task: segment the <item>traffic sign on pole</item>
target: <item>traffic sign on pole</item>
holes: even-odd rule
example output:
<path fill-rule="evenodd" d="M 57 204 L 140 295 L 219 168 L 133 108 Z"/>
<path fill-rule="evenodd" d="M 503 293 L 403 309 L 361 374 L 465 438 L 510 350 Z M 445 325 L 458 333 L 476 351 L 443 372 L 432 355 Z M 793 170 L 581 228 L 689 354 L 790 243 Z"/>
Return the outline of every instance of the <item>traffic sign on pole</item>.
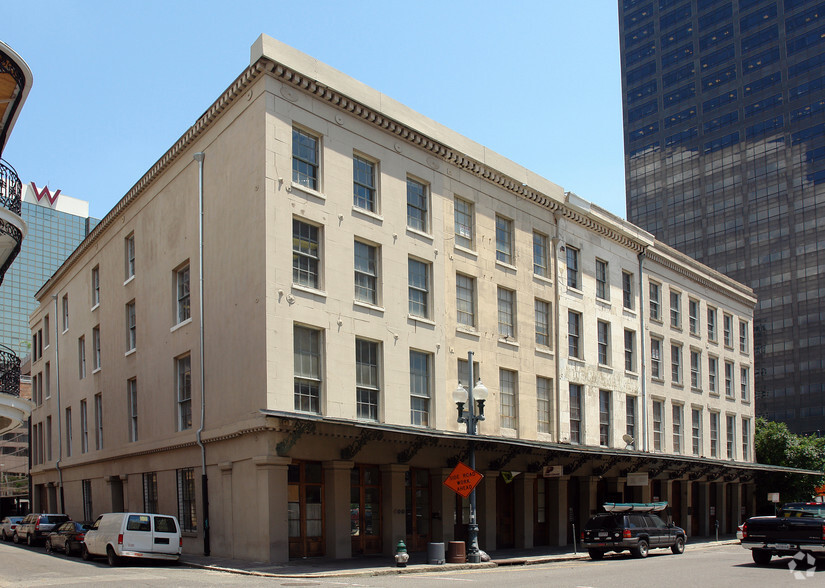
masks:
<path fill-rule="evenodd" d="M 472 469 L 460 461 L 443 483 L 443 484 L 458 494 L 465 498 L 469 496 L 484 476 L 480 473 Z"/>

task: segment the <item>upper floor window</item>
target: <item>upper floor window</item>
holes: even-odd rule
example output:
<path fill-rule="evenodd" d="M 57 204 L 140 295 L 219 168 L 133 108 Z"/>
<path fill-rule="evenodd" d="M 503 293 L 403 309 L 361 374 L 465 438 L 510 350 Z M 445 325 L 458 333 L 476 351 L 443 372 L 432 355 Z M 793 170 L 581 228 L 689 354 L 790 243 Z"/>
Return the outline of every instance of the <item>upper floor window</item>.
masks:
<path fill-rule="evenodd" d="M 681 328 L 681 293 L 672 291 L 670 293 L 670 318 L 671 326 L 677 328 Z"/>
<path fill-rule="evenodd" d="M 517 396 L 517 372 L 500 368 L 500 387 L 499 391 L 500 397 L 500 423 L 502 428 L 513 429 L 517 429 L 518 420 L 517 407 L 518 409 Z"/>
<path fill-rule="evenodd" d="M 100 369 L 102 364 L 101 357 L 101 349 L 100 330 L 100 326 L 93 327 L 93 369 L 95 370 Z"/>
<path fill-rule="evenodd" d="M 178 430 L 182 430 L 191 429 L 192 425 L 191 384 L 191 356 L 187 355 L 176 359 L 176 393 L 178 424 Z"/>
<path fill-rule="evenodd" d="M 662 341 L 663 340 L 651 337 L 651 377 L 657 379 L 661 379 L 662 377 L 661 361 L 662 347 Z"/>
<path fill-rule="evenodd" d="M 508 264 L 512 265 L 513 261 L 513 225 L 511 220 L 496 215 L 495 219 L 496 233 L 496 260 Z"/>
<path fill-rule="evenodd" d="M 630 310 L 634 309 L 633 298 L 633 274 L 623 270 L 622 275 L 623 303 L 623 307 Z"/>
<path fill-rule="evenodd" d="M 416 230 L 427 233 L 429 229 L 429 190 L 427 185 L 411 178 L 407 178 L 407 227 Z"/>
<path fill-rule="evenodd" d="M 431 374 L 431 354 L 410 350 L 410 387 L 411 409 L 411 424 L 425 427 L 429 426 Z"/>
<path fill-rule="evenodd" d="M 726 397 L 733 398 L 735 397 L 734 384 L 734 364 L 730 362 L 725 362 L 724 365 L 725 375 L 724 373 L 725 381 L 725 391 Z"/>
<path fill-rule="evenodd" d="M 576 444 L 582 443 L 582 416 L 583 414 L 582 405 L 583 385 L 570 383 L 569 386 L 569 396 L 570 418 L 569 424 L 570 432 L 570 442 Z"/>
<path fill-rule="evenodd" d="M 48 314 L 45 314 L 43 321 L 43 344 L 44 348 L 48 348 L 50 344 L 50 318 Z"/>
<path fill-rule="evenodd" d="M 69 303 L 68 294 L 64 294 L 62 298 L 62 312 L 63 332 L 67 331 L 69 327 Z"/>
<path fill-rule="evenodd" d="M 103 418 L 102 395 L 103 394 L 99 393 L 94 396 L 95 406 L 94 404 L 95 412 L 95 448 L 100 451 L 103 447 Z"/>
<path fill-rule="evenodd" d="M 320 288 L 320 275 L 319 271 L 320 253 L 320 228 L 316 226 L 293 218 L 293 234 L 292 238 L 293 250 L 293 283 L 316 289 Z"/>
<path fill-rule="evenodd" d="M 599 445 L 605 447 L 609 447 L 612 435 L 612 413 L 611 392 L 608 390 L 599 390 Z"/>
<path fill-rule="evenodd" d="M 664 402 L 655 399 L 652 404 L 653 414 L 653 447 L 654 451 L 663 451 L 663 446 L 664 422 L 663 423 L 664 413 Z"/>
<path fill-rule="evenodd" d="M 136 348 L 136 313 L 135 302 L 134 300 L 126 304 L 126 315 L 127 337 L 127 352 Z"/>
<path fill-rule="evenodd" d="M 127 280 L 135 275 L 135 237 L 133 232 L 125 238 L 125 276 Z"/>
<path fill-rule="evenodd" d="M 430 268 L 430 264 L 425 262 L 410 258 L 408 262 L 408 310 L 410 315 L 423 318 L 430 318 L 429 308 L 430 292 L 429 284 Z"/>
<path fill-rule="evenodd" d="M 536 275 L 547 278 L 550 276 L 548 249 L 548 237 L 538 232 L 533 232 L 533 271 Z"/>
<path fill-rule="evenodd" d="M 190 318 L 190 269 L 188 264 L 176 272 L 177 309 L 177 323 L 180 323 Z"/>
<path fill-rule="evenodd" d="M 474 243 L 474 228 L 473 213 L 474 207 L 472 203 L 457 196 L 454 200 L 454 223 L 455 241 L 456 245 L 472 250 Z"/>
<path fill-rule="evenodd" d="M 356 392 L 357 418 L 378 421 L 380 388 L 379 379 L 379 347 L 378 343 L 361 339 L 356 339 Z"/>
<path fill-rule="evenodd" d="M 378 305 L 378 247 L 355 240 L 354 250 L 355 250 L 354 272 L 355 282 L 355 299 L 359 301 L 375 305 Z"/>
<path fill-rule="evenodd" d="M 457 323 L 470 327 L 475 327 L 475 278 L 461 274 L 456 274 L 456 299 Z"/>
<path fill-rule="evenodd" d="M 598 350 L 598 365 L 609 365 L 610 331 L 610 324 L 603 321 L 598 321 L 597 324 Z"/>
<path fill-rule="evenodd" d="M 515 292 L 511 290 L 500 287 L 498 287 L 498 330 L 500 337 L 509 338 L 515 337 Z"/>
<path fill-rule="evenodd" d="M 719 457 L 719 426 L 720 414 L 717 412 L 710 412 L 710 449 L 711 457 L 715 458 Z"/>
<path fill-rule="evenodd" d="M 294 410 L 320 414 L 320 399 L 322 380 L 321 330 L 296 325 L 293 329 L 294 381 Z"/>
<path fill-rule="evenodd" d="M 636 353 L 635 349 L 636 345 L 635 340 L 635 331 L 625 329 L 624 334 L 624 341 L 625 363 L 625 370 L 629 372 L 635 372 L 636 368 L 635 361 Z"/>
<path fill-rule="evenodd" d="M 581 319 L 582 318 L 580 313 L 570 310 L 568 313 L 568 356 L 581 359 Z"/>
<path fill-rule="evenodd" d="M 135 378 L 127 380 L 127 390 L 129 409 L 129 441 L 134 442 L 138 440 L 138 407 L 137 386 L 137 382 Z"/>
<path fill-rule="evenodd" d="M 82 379 L 86 377 L 86 355 L 85 340 L 85 336 L 81 336 L 78 340 L 78 357 L 79 379 Z"/>
<path fill-rule="evenodd" d="M 717 310 L 712 307 L 707 307 L 707 326 L 708 340 L 714 343 L 717 339 L 717 329 L 716 322 Z"/>
<path fill-rule="evenodd" d="M 92 270 L 91 278 L 92 296 L 92 307 L 97 306 L 100 302 L 100 283 L 99 266 L 95 266 Z"/>
<path fill-rule="evenodd" d="M 708 377 L 709 391 L 714 394 L 718 394 L 717 386 L 718 368 L 718 359 L 713 356 L 708 356 Z"/>
<path fill-rule="evenodd" d="M 537 376 L 536 381 L 537 407 L 537 431 L 540 433 L 551 433 L 552 405 L 552 399 L 553 381 L 549 378 Z"/>
<path fill-rule="evenodd" d="M 320 149 L 320 138 L 304 130 L 293 127 L 292 132 L 292 179 L 294 183 L 318 191 L 319 187 Z"/>
<path fill-rule="evenodd" d="M 742 402 L 750 402 L 749 385 L 749 367 L 740 367 L 740 382 L 741 398 Z"/>
<path fill-rule="evenodd" d="M 661 304 L 661 288 L 659 284 L 651 281 L 649 284 L 649 297 L 650 319 L 652 320 L 661 321 L 661 312 L 660 308 Z"/>
<path fill-rule="evenodd" d="M 579 270 L 579 250 L 570 246 L 566 246 L 566 254 L 567 276 L 568 287 L 576 289 L 580 289 Z"/>
<path fill-rule="evenodd" d="M 609 300 L 608 264 L 607 262 L 596 258 L 595 273 L 596 271 L 596 297 L 603 300 Z"/>
<path fill-rule="evenodd" d="M 701 352 L 694 350 L 690 350 L 690 366 L 691 388 L 698 390 L 701 386 Z"/>
<path fill-rule="evenodd" d="M 358 155 L 353 155 L 353 174 L 354 206 L 374 213 L 378 212 L 376 196 L 377 192 L 376 177 L 376 163 L 368 159 Z"/>
<path fill-rule="evenodd" d="M 671 356 L 672 380 L 674 384 L 682 384 L 682 347 L 678 345 L 671 345 Z"/>
<path fill-rule="evenodd" d="M 740 320 L 739 323 L 739 347 L 741 353 L 748 353 L 748 322 Z"/>
<path fill-rule="evenodd" d="M 700 326 L 699 323 L 699 301 L 693 299 L 689 299 L 689 331 L 691 335 L 699 335 Z"/>
<path fill-rule="evenodd" d="M 550 332 L 550 303 L 536 298 L 534 302 L 536 337 L 536 345 L 543 347 L 551 347 Z"/>
<path fill-rule="evenodd" d="M 732 347 L 733 345 L 732 333 L 733 327 L 733 317 L 730 315 L 725 313 L 723 316 L 723 333 L 724 345 L 727 347 Z"/>

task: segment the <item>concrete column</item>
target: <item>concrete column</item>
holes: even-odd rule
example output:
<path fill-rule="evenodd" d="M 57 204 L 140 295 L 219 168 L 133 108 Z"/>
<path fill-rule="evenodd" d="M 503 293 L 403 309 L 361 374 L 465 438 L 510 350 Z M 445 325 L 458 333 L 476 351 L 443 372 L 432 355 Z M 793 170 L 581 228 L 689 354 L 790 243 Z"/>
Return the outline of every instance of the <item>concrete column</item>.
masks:
<path fill-rule="evenodd" d="M 352 558 L 350 496 L 351 472 L 355 462 L 337 460 L 323 462 L 324 482 L 324 511 L 326 540 L 325 552 L 327 557 L 338 559 Z"/>
<path fill-rule="evenodd" d="M 710 482 L 703 481 L 699 483 L 699 495 L 695 501 L 695 509 L 696 513 L 699 518 L 699 532 L 700 536 L 710 536 Z"/>
<path fill-rule="evenodd" d="M 221 474 L 219 483 L 221 490 L 220 502 L 221 522 L 222 530 L 218 533 L 212 533 L 210 536 L 210 541 L 215 541 L 215 547 L 219 548 L 219 552 L 228 554 L 228 557 L 234 557 L 234 534 L 235 526 L 233 523 L 234 518 L 233 507 L 232 476 L 233 466 L 233 462 L 220 462 L 218 467 Z"/>
<path fill-rule="evenodd" d="M 454 531 L 456 519 L 455 507 L 457 494 L 442 484 L 453 470 L 449 468 L 434 468 L 430 470 L 432 519 L 431 524 L 432 538 L 433 542 L 442 542 L 446 544 L 453 540 L 455 535 Z"/>
<path fill-rule="evenodd" d="M 665 480 L 660 480 L 660 485 L 661 491 L 660 501 L 666 501 L 669 505 L 672 504 L 673 492 L 673 481 L 669 479 Z"/>
<path fill-rule="evenodd" d="M 477 520 L 479 528 L 479 548 L 489 553 L 496 549 L 496 540 L 497 534 L 496 521 L 497 517 L 496 510 L 496 484 L 499 473 L 498 471 L 486 471 L 482 480 L 476 488 L 477 516 Z"/>
<path fill-rule="evenodd" d="M 253 560 L 274 563 L 287 563 L 289 558 L 288 517 L 288 467 L 292 459 L 271 455 L 263 455 L 252 458 L 256 468 L 256 495 L 258 519 L 262 524 L 251 532 L 257 531 L 257 540 L 251 542 L 249 550 Z"/>
<path fill-rule="evenodd" d="M 688 537 L 692 536 L 691 530 L 693 517 L 697 515 L 689 508 L 692 502 L 692 483 L 688 480 L 682 480 L 681 487 L 681 510 L 680 515 L 683 526 Z"/>
<path fill-rule="evenodd" d="M 742 493 L 743 487 L 739 482 L 735 482 L 730 485 L 732 489 L 732 493 L 731 510 L 732 518 L 730 522 L 730 527 L 727 532 L 731 532 L 735 533 L 738 525 L 742 523 L 744 519 L 742 517 L 742 508 L 743 504 L 742 499 Z"/>
<path fill-rule="evenodd" d="M 596 513 L 598 509 L 597 500 L 597 487 L 599 479 L 595 476 L 584 476 L 579 478 L 580 498 L 580 502 L 579 517 L 580 525 L 584 525 L 591 516 Z M 578 534 L 581 529 L 577 529 Z"/>
<path fill-rule="evenodd" d="M 716 484 L 716 517 L 719 524 L 718 530 L 720 536 L 725 533 L 728 524 L 729 516 L 728 512 L 729 506 L 727 502 L 727 488 L 729 484 L 725 482 L 720 482 Z M 709 531 L 715 537 L 716 529 L 714 528 Z"/>
<path fill-rule="evenodd" d="M 568 486 L 569 476 L 563 476 L 556 478 L 547 478 L 547 491 L 549 495 L 549 506 L 547 514 L 547 521 L 549 529 L 549 537 L 550 545 L 559 546 L 567 545 L 568 511 Z"/>
<path fill-rule="evenodd" d="M 532 548 L 534 544 L 534 525 L 535 519 L 534 496 L 534 482 L 536 478 L 536 473 L 520 473 L 512 482 L 515 486 L 515 501 L 514 524 L 515 546 L 518 548 Z"/>
<path fill-rule="evenodd" d="M 650 503 L 652 499 L 651 496 L 651 480 L 645 485 L 638 488 L 640 495 L 640 502 L 646 503 Z"/>
<path fill-rule="evenodd" d="M 382 478 L 382 515 L 383 521 L 382 538 L 383 544 L 382 551 L 385 556 L 391 556 L 395 554 L 395 547 L 400 539 L 406 540 L 406 527 L 405 474 L 408 470 L 409 466 L 398 464 L 385 464 L 380 466 Z"/>

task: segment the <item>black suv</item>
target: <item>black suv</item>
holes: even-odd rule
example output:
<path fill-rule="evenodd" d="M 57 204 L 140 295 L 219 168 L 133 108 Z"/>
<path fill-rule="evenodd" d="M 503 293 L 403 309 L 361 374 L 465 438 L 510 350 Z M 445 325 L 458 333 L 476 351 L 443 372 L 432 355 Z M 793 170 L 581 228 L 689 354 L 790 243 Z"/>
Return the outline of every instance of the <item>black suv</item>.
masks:
<path fill-rule="evenodd" d="M 606 512 L 597 514 L 589 519 L 581 535 L 582 543 L 593 560 L 601 560 L 606 552 L 620 552 L 628 550 L 635 557 L 646 557 L 650 548 L 670 548 L 675 555 L 685 552 L 686 535 L 683 529 L 671 523 L 667 524 L 654 512 Z"/>

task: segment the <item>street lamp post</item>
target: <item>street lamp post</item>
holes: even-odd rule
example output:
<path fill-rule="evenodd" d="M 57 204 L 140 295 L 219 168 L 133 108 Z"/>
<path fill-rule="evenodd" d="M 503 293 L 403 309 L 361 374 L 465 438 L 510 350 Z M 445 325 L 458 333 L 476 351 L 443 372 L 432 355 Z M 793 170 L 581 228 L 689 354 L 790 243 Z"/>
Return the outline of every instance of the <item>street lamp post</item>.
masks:
<path fill-rule="evenodd" d="M 480 378 L 474 387 L 473 352 L 469 351 L 468 356 L 469 384 L 466 388 L 460 384 L 453 394 L 453 398 L 457 406 L 459 423 L 466 423 L 467 434 L 473 437 L 477 435 L 477 423 L 484 420 L 484 405 L 489 393 L 488 389 L 483 385 Z M 470 520 L 468 529 L 470 544 L 467 555 L 467 562 L 472 563 L 480 563 L 481 556 L 478 544 L 478 528 L 476 510 L 476 492 L 474 488 L 470 495 Z M 469 441 L 469 467 L 475 471 L 475 448 L 474 441 L 471 437 Z M 478 415 L 475 414 L 475 402 L 478 406 Z M 466 416 L 463 408 L 467 406 Z"/>

